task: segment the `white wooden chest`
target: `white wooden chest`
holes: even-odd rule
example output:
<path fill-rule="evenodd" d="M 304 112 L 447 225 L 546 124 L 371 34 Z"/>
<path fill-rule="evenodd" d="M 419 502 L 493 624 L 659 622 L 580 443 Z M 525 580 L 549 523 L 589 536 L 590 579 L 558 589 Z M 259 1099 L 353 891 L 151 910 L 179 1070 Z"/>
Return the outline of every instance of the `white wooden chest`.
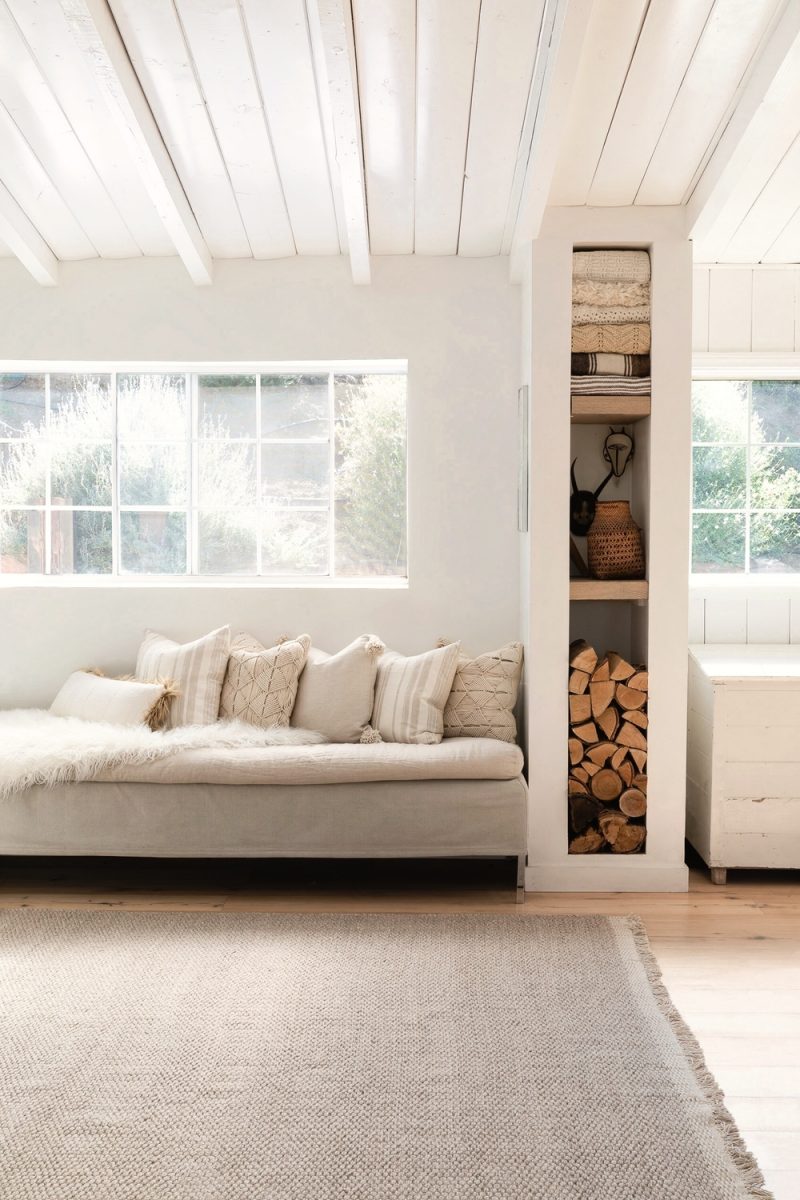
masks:
<path fill-rule="evenodd" d="M 689 676 L 687 782 L 687 838 L 710 868 L 714 882 L 725 883 L 728 867 L 800 868 L 800 645 L 750 645 L 694 645 L 690 647 Z"/>

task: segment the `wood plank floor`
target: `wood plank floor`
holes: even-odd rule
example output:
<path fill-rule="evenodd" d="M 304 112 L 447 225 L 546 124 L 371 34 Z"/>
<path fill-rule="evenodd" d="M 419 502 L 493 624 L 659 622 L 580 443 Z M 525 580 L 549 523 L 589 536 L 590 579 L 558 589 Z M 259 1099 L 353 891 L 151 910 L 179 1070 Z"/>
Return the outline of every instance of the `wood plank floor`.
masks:
<path fill-rule="evenodd" d="M 0 869 L 0 906 L 111 907 L 145 910 L 310 911 L 507 912 L 522 919 L 539 913 L 637 913 L 644 921 L 672 998 L 697 1036 L 750 1148 L 755 1152 L 777 1200 L 797 1200 L 800 1195 L 800 872 L 731 872 L 727 887 L 713 887 L 702 869 L 692 869 L 689 894 L 529 894 L 524 907 L 513 903 L 507 864 L 222 863 L 101 860 L 4 860 Z"/>

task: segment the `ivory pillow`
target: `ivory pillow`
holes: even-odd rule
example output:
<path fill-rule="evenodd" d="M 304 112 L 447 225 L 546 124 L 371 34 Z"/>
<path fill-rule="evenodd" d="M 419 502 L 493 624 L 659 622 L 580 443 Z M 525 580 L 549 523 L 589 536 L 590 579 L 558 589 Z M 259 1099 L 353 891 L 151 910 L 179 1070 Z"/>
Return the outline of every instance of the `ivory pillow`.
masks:
<path fill-rule="evenodd" d="M 70 675 L 51 704 L 50 712 L 57 716 L 122 725 L 146 724 L 154 730 L 165 724 L 169 714 L 169 705 L 175 694 L 168 683 L 109 678 L 89 671 L 76 671 Z"/>
<path fill-rule="evenodd" d="M 220 717 L 237 719 L 262 728 L 288 726 L 296 698 L 299 678 L 305 664 L 311 642 L 307 634 L 266 649 L 257 639 L 245 634 L 238 634 L 233 641 L 221 695 L 219 710 Z"/>
<path fill-rule="evenodd" d="M 420 744 L 435 744 L 443 739 L 443 710 L 451 689 L 458 662 L 460 643 L 454 643 L 413 657 L 405 657 L 393 652 L 386 652 L 378 661 L 375 700 L 371 724 L 376 734 L 384 741 Z"/>
<path fill-rule="evenodd" d="M 336 654 L 332 656 L 317 648 L 311 648 L 300 682 L 292 718 L 292 725 L 324 733 L 330 742 L 356 743 L 370 733 L 369 724 L 373 708 L 378 659 L 385 649 L 384 644 L 374 635 L 362 635 Z"/>
<path fill-rule="evenodd" d="M 513 710 L 516 704 L 522 666 L 523 646 L 518 642 L 513 642 L 496 651 L 484 654 L 472 659 L 462 655 L 459 660 L 451 691 L 444 710 L 444 737 L 486 737 L 511 742 L 516 740 L 517 728 Z"/>
<path fill-rule="evenodd" d="M 180 644 L 153 631 L 147 629 L 137 657 L 135 676 L 140 679 L 171 680 L 180 694 L 173 703 L 169 723 L 170 727 L 214 723 L 218 720 L 221 688 L 227 665 L 230 643 L 230 627 L 224 626 L 190 643 Z"/>

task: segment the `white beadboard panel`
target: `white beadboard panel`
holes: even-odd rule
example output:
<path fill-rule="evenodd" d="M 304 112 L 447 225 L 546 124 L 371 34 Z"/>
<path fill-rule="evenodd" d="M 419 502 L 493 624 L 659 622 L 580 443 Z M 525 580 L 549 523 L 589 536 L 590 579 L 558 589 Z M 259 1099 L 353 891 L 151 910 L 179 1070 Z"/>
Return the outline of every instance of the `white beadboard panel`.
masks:
<path fill-rule="evenodd" d="M 689 600 L 689 626 L 688 639 L 690 644 L 703 643 L 705 639 L 705 601 L 703 596 L 695 593 L 690 593 Z"/>
<path fill-rule="evenodd" d="M 717 594 L 712 592 L 705 597 L 705 634 L 704 641 L 709 644 L 744 644 L 747 640 L 747 598 L 741 595 Z"/>
<path fill-rule="evenodd" d="M 774 595 L 766 594 L 751 594 L 747 600 L 747 635 L 746 639 L 749 644 L 784 644 L 790 641 L 790 598 L 786 595 Z"/>
<path fill-rule="evenodd" d="M 708 352 L 709 332 L 709 304 L 710 270 L 706 267 L 695 267 L 693 273 L 693 351 Z"/>
<path fill-rule="evenodd" d="M 795 293 L 797 272 L 793 269 L 757 270 L 753 272 L 752 348 L 753 352 L 774 351 L 792 351 L 795 343 Z"/>
<path fill-rule="evenodd" d="M 412 253 L 414 249 L 414 188 L 416 45 L 416 0 L 353 0 L 354 25 L 358 70 L 371 252 L 378 255 Z M 264 0 L 249 0 L 257 8 Z"/>
<path fill-rule="evenodd" d="M 751 350 L 752 326 L 752 271 L 748 269 L 727 269 L 712 271 L 710 277 L 709 298 L 708 351 L 747 351 Z"/>
<path fill-rule="evenodd" d="M 790 644 L 800 644 L 800 587 L 796 591 L 790 594 L 790 627 L 789 640 Z"/>
<path fill-rule="evenodd" d="M 481 0 L 459 0 L 458 5 L 445 0 L 417 0 L 417 107 L 415 205 L 415 251 L 425 255 L 445 255 L 457 253 L 464 176 Z"/>

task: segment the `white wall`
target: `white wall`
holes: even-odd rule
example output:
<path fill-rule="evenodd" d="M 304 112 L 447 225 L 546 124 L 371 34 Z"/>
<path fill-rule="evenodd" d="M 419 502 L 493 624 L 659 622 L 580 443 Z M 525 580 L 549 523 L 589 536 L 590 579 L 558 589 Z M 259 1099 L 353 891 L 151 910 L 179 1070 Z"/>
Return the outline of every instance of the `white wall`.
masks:
<path fill-rule="evenodd" d="M 704 354 L 714 355 L 714 366 L 730 354 L 732 376 L 759 363 L 759 370 L 769 371 L 770 359 L 783 375 L 793 372 L 796 363 L 796 377 L 800 379 L 800 268 L 788 266 L 766 267 L 697 266 L 694 270 L 693 321 L 693 346 L 696 364 L 702 364 Z M 690 598 L 689 642 L 726 643 L 800 643 L 800 586 L 776 577 L 724 586 L 719 580 L 693 582 Z"/>
<path fill-rule="evenodd" d="M 519 636 L 519 548 L 517 530 L 517 388 L 519 380 L 519 289 L 509 284 L 506 259 L 376 259 L 371 286 L 354 287 L 345 259 L 298 259 L 274 262 L 232 261 L 217 263 L 215 283 L 210 289 L 193 287 L 180 263 L 173 259 L 63 264 L 58 288 L 40 288 L 12 261 L 0 263 L 0 360 L 156 361 L 407 358 L 409 363 L 409 587 L 391 590 L 263 587 L 0 586 L 0 706 L 47 704 L 70 669 L 95 663 L 109 670 L 131 668 L 142 629 L 148 625 L 185 640 L 227 621 L 267 640 L 285 632 L 309 631 L 317 644 L 334 651 L 360 632 L 374 631 L 406 654 L 430 647 L 438 637 L 461 638 L 467 650 L 480 652 Z"/>

